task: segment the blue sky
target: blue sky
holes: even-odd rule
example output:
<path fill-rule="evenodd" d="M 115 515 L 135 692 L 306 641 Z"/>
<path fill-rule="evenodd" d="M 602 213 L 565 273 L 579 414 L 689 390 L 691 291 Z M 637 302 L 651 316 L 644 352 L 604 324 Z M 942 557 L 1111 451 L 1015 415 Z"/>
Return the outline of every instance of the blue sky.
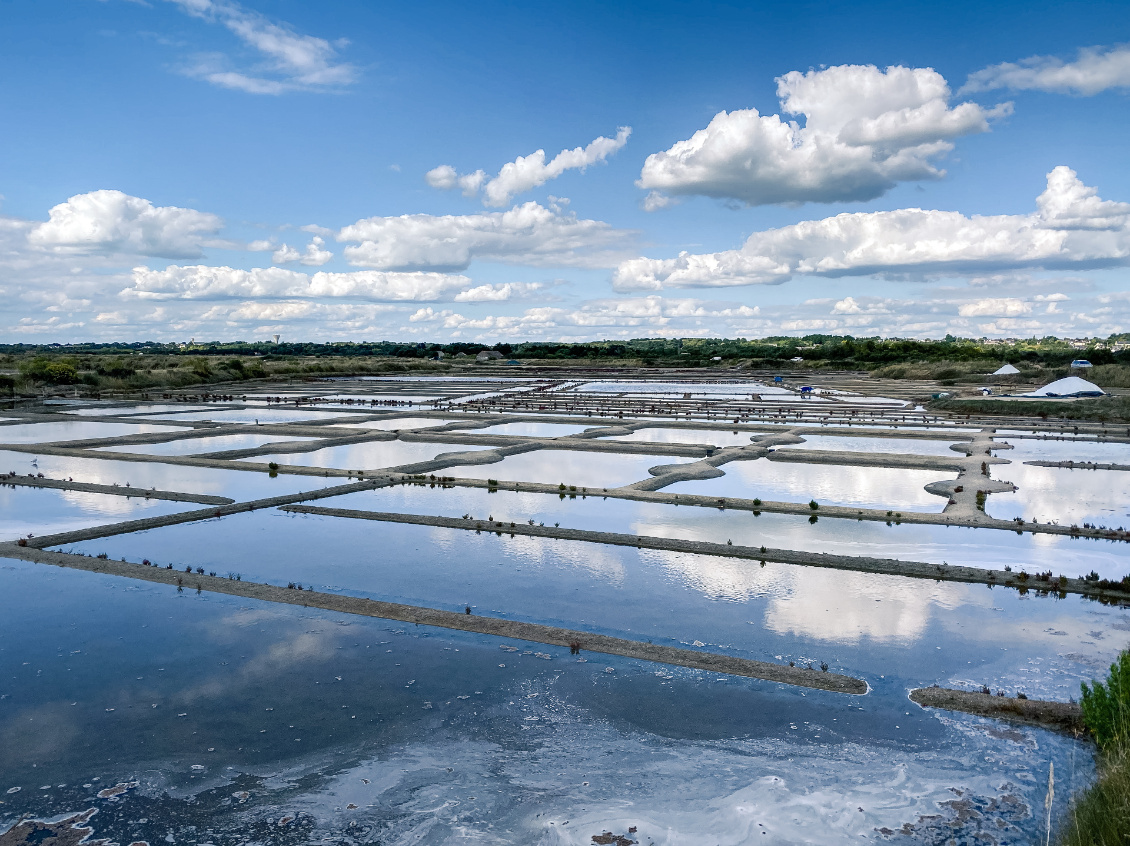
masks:
<path fill-rule="evenodd" d="M 1130 119 L 1130 14 L 1124 4 L 676 3 L 633 4 L 293 2 L 262 0 L 6 0 L 0 4 L 0 195 L 0 292 L 12 306 L 0 314 L 0 338 L 7 342 L 212 338 L 500 340 L 841 333 L 898 336 L 1092 336 L 1130 330 L 1130 173 L 1124 159 Z"/>

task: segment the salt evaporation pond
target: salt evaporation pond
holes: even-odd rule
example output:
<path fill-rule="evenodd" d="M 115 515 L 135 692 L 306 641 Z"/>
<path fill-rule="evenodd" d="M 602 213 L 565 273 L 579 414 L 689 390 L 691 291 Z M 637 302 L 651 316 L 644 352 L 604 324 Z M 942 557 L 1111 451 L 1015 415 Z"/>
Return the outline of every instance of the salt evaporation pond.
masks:
<path fill-rule="evenodd" d="M 1123 471 L 1055 468 L 1032 466 L 1014 462 L 1008 465 L 994 465 L 991 470 L 992 478 L 1011 482 L 1018 487 L 1017 491 L 990 494 L 986 502 L 986 513 L 999 519 L 1019 518 L 1043 522 L 1056 521 L 1063 525 L 1090 523 L 1111 528 L 1130 526 L 1130 473 Z"/>
<path fill-rule="evenodd" d="M 806 567 L 652 550 L 482 532 L 289 513 L 273 509 L 65 545 L 64 550 L 187 566 L 223 573 L 238 570 L 246 580 L 285 585 L 294 582 L 318 589 L 460 611 L 468 604 L 479 613 L 674 644 L 700 641 L 717 650 L 763 660 L 827 661 L 834 670 L 863 676 L 880 691 L 985 676 L 1044 698 L 1067 700 L 1092 670 L 1066 654 L 1075 651 L 1102 658 L 1115 655 L 1126 637 L 1113 624 L 1126 625 L 1126 611 L 1082 599 L 1026 596 L 1007 589 Z M 1023 650 L 1023 665 L 1005 652 Z"/>
<path fill-rule="evenodd" d="M 1057 440 L 1005 438 L 1005 442 L 1012 445 L 1014 449 L 1001 451 L 996 455 L 1014 462 L 1038 461 L 1066 461 L 1125 464 L 1130 466 L 1130 444 L 1120 443 L 1068 440 Z"/>
<path fill-rule="evenodd" d="M 192 503 L 145 499 L 143 491 L 132 497 L 19 486 L 13 487 L 0 487 L 0 540 L 9 541 L 32 534 L 40 536 L 75 530 L 92 526 L 170 514 L 205 507 Z"/>
<path fill-rule="evenodd" d="M 31 472 L 42 472 L 48 478 L 63 479 L 72 478 L 77 482 L 110 485 L 129 485 L 143 493 L 144 489 L 155 488 L 160 490 L 223 496 L 242 501 L 317 490 L 332 484 L 340 484 L 341 480 L 329 480 L 314 476 L 300 476 L 281 473 L 272 479 L 267 472 L 233 470 L 166 464 L 155 461 L 129 461 L 81 457 L 46 455 L 0 451 L 0 473 L 14 471 L 21 476 Z"/>
<path fill-rule="evenodd" d="M 351 412 L 343 410 L 330 410 L 271 408 L 226 409 L 219 407 L 214 410 L 154 415 L 150 418 L 174 421 L 211 421 L 219 423 L 236 423 L 253 424 L 257 423 L 325 422 L 342 417 L 348 418 Z"/>
<path fill-rule="evenodd" d="M 470 433 L 476 433 L 544 438 L 553 438 L 577 434 L 595 426 L 591 423 L 566 424 L 535 422 L 513 422 L 466 430 Z"/>
<path fill-rule="evenodd" d="M 211 406 L 205 405 L 195 405 L 182 403 L 150 404 L 146 403 L 140 404 L 109 403 L 104 406 L 98 406 L 83 408 L 63 409 L 62 413 L 67 415 L 84 416 L 106 416 L 156 414 L 168 412 L 178 412 L 206 410 Z"/>
<path fill-rule="evenodd" d="M 957 459 L 965 457 L 965 453 L 956 451 L 950 448 L 953 442 L 906 438 L 857 437 L 829 435 L 813 435 L 803 434 L 804 443 L 781 445 L 775 449 L 794 449 L 865 452 L 940 456 Z"/>
<path fill-rule="evenodd" d="M 736 383 L 664 382 L 608 381 L 589 381 L 570 390 L 578 393 L 673 394 L 681 394 L 689 393 L 692 397 L 704 395 L 726 397 L 747 397 L 751 394 L 759 394 L 774 395 L 774 400 L 780 395 L 792 395 L 790 390 L 780 387 L 776 387 L 756 382 Z"/>
<path fill-rule="evenodd" d="M 591 835 L 637 827 L 641 842 L 854 842 L 906 826 L 921 843 L 945 839 L 1031 842 L 1040 835 L 1047 765 L 1056 765 L 1058 815 L 1072 790 L 1088 783 L 1094 773 L 1087 747 L 1038 729 L 1001 727 L 980 719 L 919 709 L 905 700 L 906 679 L 888 672 L 868 697 L 857 698 L 597 656 L 579 664 L 560 649 L 544 661 L 520 641 L 515 652 L 500 651 L 497 639 L 195 592 L 13 561 L 0 561 L 0 612 L 12 625 L 0 648 L 0 736 L 6 741 L 0 761 L 1 821 L 8 825 L 24 814 L 55 818 L 94 807 L 93 836 L 121 842 L 210 841 L 360 842 L 378 832 L 383 842 L 540 842 L 591 844 Z M 1064 603 L 1006 601 L 954 620 L 962 646 L 980 616 L 1060 627 Z M 994 650 L 928 652 L 934 666 L 951 661 L 962 678 L 1003 663 Z M 1050 637 L 1036 632 L 1033 653 L 1019 663 L 1025 685 L 1045 672 Z M 951 634 L 928 612 L 916 642 Z M 903 615 L 939 602 L 916 591 Z M 809 643 L 781 620 L 786 648 Z M 1121 615 L 1100 607 L 1091 627 L 1109 625 Z M 136 782 L 114 798 L 98 798 L 98 791 Z M 901 645 L 876 648 L 876 658 L 905 651 Z M 1077 638 L 1074 628 L 1055 645 Z"/>
<path fill-rule="evenodd" d="M 1130 573 L 1130 544 L 1061 536 L 924 524 L 885 523 L 824 517 L 811 524 L 807 516 L 751 512 L 607 498 L 598 495 L 554 495 L 502 489 L 492 492 L 479 488 L 433 488 L 417 485 L 399 485 L 323 499 L 314 504 L 322 507 L 460 517 L 525 524 L 532 519 L 536 523 L 567 528 L 703 541 L 854 556 L 866 556 L 995 569 L 1082 576 L 1094 571 L 1102 577 L 1117 580 Z"/>
<path fill-rule="evenodd" d="M 26 423 L 0 426 L 0 444 L 35 444 L 114 437 L 139 434 L 172 433 L 178 431 L 176 426 L 143 425 L 132 423 L 95 422 L 76 420 L 62 420 L 58 422 Z"/>
<path fill-rule="evenodd" d="M 669 493 L 683 493 L 717 497 L 756 498 L 772 501 L 808 501 L 814 498 L 818 503 L 906 511 L 942 512 L 946 499 L 926 493 L 923 488 L 928 483 L 956 478 L 956 472 L 917 470 L 896 468 L 775 462 L 763 459 L 729 462 L 718 468 L 725 472 L 724 476 L 710 479 L 679 482 L 662 489 Z"/>
<path fill-rule="evenodd" d="M 452 421 L 441 418 L 407 417 L 389 418 L 374 420 L 361 420 L 345 424 L 351 427 L 384 430 L 413 429 L 442 426 Z"/>
<path fill-rule="evenodd" d="M 484 446 L 425 442 L 409 442 L 394 440 L 326 447 L 311 452 L 281 453 L 256 456 L 240 460 L 261 463 L 277 462 L 280 466 L 284 464 L 327 468 L 362 470 L 366 471 L 429 461 L 444 453 L 472 452 L 489 448 Z"/>
<path fill-rule="evenodd" d="M 721 447 L 751 445 L 752 439 L 766 433 L 668 428 L 653 428 L 649 427 L 635 431 L 627 435 L 610 435 L 605 438 L 612 440 L 632 442 L 705 444 Z"/>
<path fill-rule="evenodd" d="M 554 450 L 535 451 L 507 456 L 498 462 L 484 465 L 467 465 L 446 468 L 439 472 L 446 476 L 560 484 L 596 489 L 619 487 L 652 478 L 648 471 L 651 467 L 680 463 L 691 460 L 666 456 L 607 453 L 589 453 L 571 450 Z"/>
<path fill-rule="evenodd" d="M 251 433 L 195 438 L 188 438 L 156 444 L 143 444 L 100 447 L 99 451 L 145 454 L 158 456 L 163 455 L 190 455 L 241 449 L 250 449 L 273 443 L 290 442 L 316 441 L 316 438 L 285 435 L 262 435 Z"/>

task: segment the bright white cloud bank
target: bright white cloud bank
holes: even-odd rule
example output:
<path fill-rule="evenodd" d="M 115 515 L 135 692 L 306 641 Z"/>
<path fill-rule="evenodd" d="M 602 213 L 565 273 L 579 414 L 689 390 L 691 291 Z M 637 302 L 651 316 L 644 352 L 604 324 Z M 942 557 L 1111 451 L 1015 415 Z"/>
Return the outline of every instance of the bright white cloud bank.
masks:
<path fill-rule="evenodd" d="M 576 169 L 583 171 L 590 165 L 602 162 L 625 146 L 631 133 L 631 127 L 620 127 L 615 138 L 599 137 L 586 146 L 562 151 L 547 163 L 544 149 L 540 149 L 527 156 L 520 156 L 514 161 L 503 165 L 497 176 L 489 179 L 483 170 L 461 175 L 450 165 L 441 165 L 428 172 L 424 177 L 431 187 L 447 190 L 459 188 L 465 196 L 473 196 L 482 189 L 484 206 L 499 208 L 508 205 L 514 196 L 530 190 L 558 177 L 567 170 Z"/>
<path fill-rule="evenodd" d="M 433 301 L 452 298 L 469 287 L 472 281 L 464 276 L 435 273 L 389 273 L 378 271 L 358 271 L 346 273 L 317 272 L 311 276 L 301 272 L 276 267 L 245 270 L 222 266 L 181 266 L 173 265 L 160 271 L 138 266 L 132 273 L 132 287 L 122 292 L 126 295 L 143 299 L 289 298 L 336 298 L 345 297 L 384 302 L 411 301 Z"/>
<path fill-rule="evenodd" d="M 705 129 L 646 159 L 637 185 L 652 192 L 644 206 L 650 210 L 669 204 L 669 196 L 696 195 L 733 199 L 752 205 L 811 202 L 859 201 L 877 198 L 899 182 L 940 178 L 944 173 L 933 163 L 953 148 L 952 141 L 960 136 L 988 131 L 990 119 L 1010 113 L 1010 103 L 988 110 L 970 101 L 950 108 L 950 90 L 944 78 L 932 69 L 846 65 L 804 73 L 793 71 L 777 79 L 777 91 L 783 113 L 804 117 L 804 124 L 749 109 L 718 113 Z"/>
<path fill-rule="evenodd" d="M 1130 88 L 1130 45 L 1123 44 L 1111 48 L 1093 47 L 1081 49 L 1075 62 L 1065 62 L 1055 57 L 1045 56 L 1033 56 L 1015 63 L 1003 63 L 989 67 L 970 75 L 962 91 L 974 92 L 1005 88 L 1016 90 L 1033 90 L 1089 96 L 1114 88 Z"/>
<path fill-rule="evenodd" d="M 203 241 L 220 230 L 224 222 L 216 215 L 177 207 L 155 207 L 150 201 L 115 190 L 100 190 L 75 196 L 49 210 L 50 219 L 31 230 L 27 237 L 30 245 L 55 252 L 73 254 L 117 253 L 170 258 L 192 258 L 200 255 Z"/>
<path fill-rule="evenodd" d="M 264 58 L 265 65 L 250 71 L 236 69 L 230 58 L 221 54 L 198 55 L 183 70 L 187 75 L 202 79 L 222 87 L 240 90 L 250 93 L 275 95 L 297 90 L 333 90 L 352 83 L 356 77 L 355 69 L 349 64 L 337 61 L 337 46 L 323 39 L 299 33 L 287 24 L 273 22 L 257 12 L 248 10 L 232 0 L 168 0 L 190 15 L 211 22 L 218 22 Z"/>
<path fill-rule="evenodd" d="M 464 270 L 475 259 L 539 266 L 608 267 L 622 257 L 635 233 L 615 229 L 601 221 L 581 219 L 558 208 L 548 209 L 535 202 L 528 202 L 504 212 L 436 216 L 423 214 L 367 218 L 344 228 L 336 235 L 340 242 L 360 242 L 344 248 L 345 257 L 351 264 L 383 270 Z"/>
<path fill-rule="evenodd" d="M 1027 267 L 1049 268 L 1124 264 L 1130 256 L 1130 204 L 1104 201 L 1069 168 L 1060 165 L 1048 175 L 1047 188 L 1037 199 L 1037 211 L 1028 215 L 966 216 L 957 212 L 904 209 L 888 212 L 850 213 L 752 234 L 741 249 L 707 254 L 683 254 L 673 259 L 632 259 L 618 266 L 613 285 L 619 291 L 654 290 L 670 288 L 733 286 L 782 282 L 797 274 L 831 276 L 916 272 L 953 273 Z"/>

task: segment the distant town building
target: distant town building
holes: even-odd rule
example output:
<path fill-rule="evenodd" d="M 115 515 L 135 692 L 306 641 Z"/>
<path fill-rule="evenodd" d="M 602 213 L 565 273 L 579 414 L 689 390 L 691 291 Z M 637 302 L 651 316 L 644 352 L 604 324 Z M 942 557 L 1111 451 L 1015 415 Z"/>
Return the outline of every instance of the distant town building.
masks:
<path fill-rule="evenodd" d="M 476 362 L 485 362 L 503 359 L 503 355 L 499 352 L 494 350 L 482 350 L 476 356 Z"/>

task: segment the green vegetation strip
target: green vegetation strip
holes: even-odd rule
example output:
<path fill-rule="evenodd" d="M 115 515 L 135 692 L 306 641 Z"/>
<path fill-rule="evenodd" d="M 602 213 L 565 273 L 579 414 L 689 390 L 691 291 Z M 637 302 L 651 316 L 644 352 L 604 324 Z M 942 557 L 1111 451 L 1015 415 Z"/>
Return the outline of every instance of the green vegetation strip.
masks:
<path fill-rule="evenodd" d="M 1071 807 L 1062 823 L 1057 842 L 1063 846 L 1122 846 L 1130 841 L 1130 651 L 1123 650 L 1111 668 L 1106 680 L 1082 685 L 1082 704 L 1083 719 L 1099 747 L 1097 782 L 1074 798 Z"/>
<path fill-rule="evenodd" d="M 480 532 L 567 540 L 744 559 L 945 581 L 986 584 L 1017 588 L 1025 592 L 1030 589 L 1063 595 L 1073 593 L 1115 600 L 1130 600 L 1130 593 L 1110 589 L 1082 579 L 1061 577 L 1043 579 L 1024 573 L 1002 572 L 979 568 L 861 556 L 848 556 L 670 538 L 554 527 L 536 526 L 521 523 L 297 505 L 286 505 L 281 510 L 295 513 L 439 527 Z"/>
<path fill-rule="evenodd" d="M 997 696 L 991 694 L 936 687 L 913 689 L 910 694 L 910 699 L 921 706 L 937 708 L 1018 722 L 1066 732 L 1076 733 L 1084 731 L 1082 708 L 1078 704 Z"/>
<path fill-rule="evenodd" d="M 200 575 L 138 564 L 16 546 L 0 543 L 0 556 L 172 585 L 182 588 L 220 593 L 266 601 L 321 608 L 326 610 L 496 636 L 623 657 L 848 694 L 862 695 L 868 692 L 868 685 L 861 679 L 830 672 L 780 665 L 733 656 L 641 642 L 570 629 L 308 590 L 299 590 L 217 576 Z"/>

